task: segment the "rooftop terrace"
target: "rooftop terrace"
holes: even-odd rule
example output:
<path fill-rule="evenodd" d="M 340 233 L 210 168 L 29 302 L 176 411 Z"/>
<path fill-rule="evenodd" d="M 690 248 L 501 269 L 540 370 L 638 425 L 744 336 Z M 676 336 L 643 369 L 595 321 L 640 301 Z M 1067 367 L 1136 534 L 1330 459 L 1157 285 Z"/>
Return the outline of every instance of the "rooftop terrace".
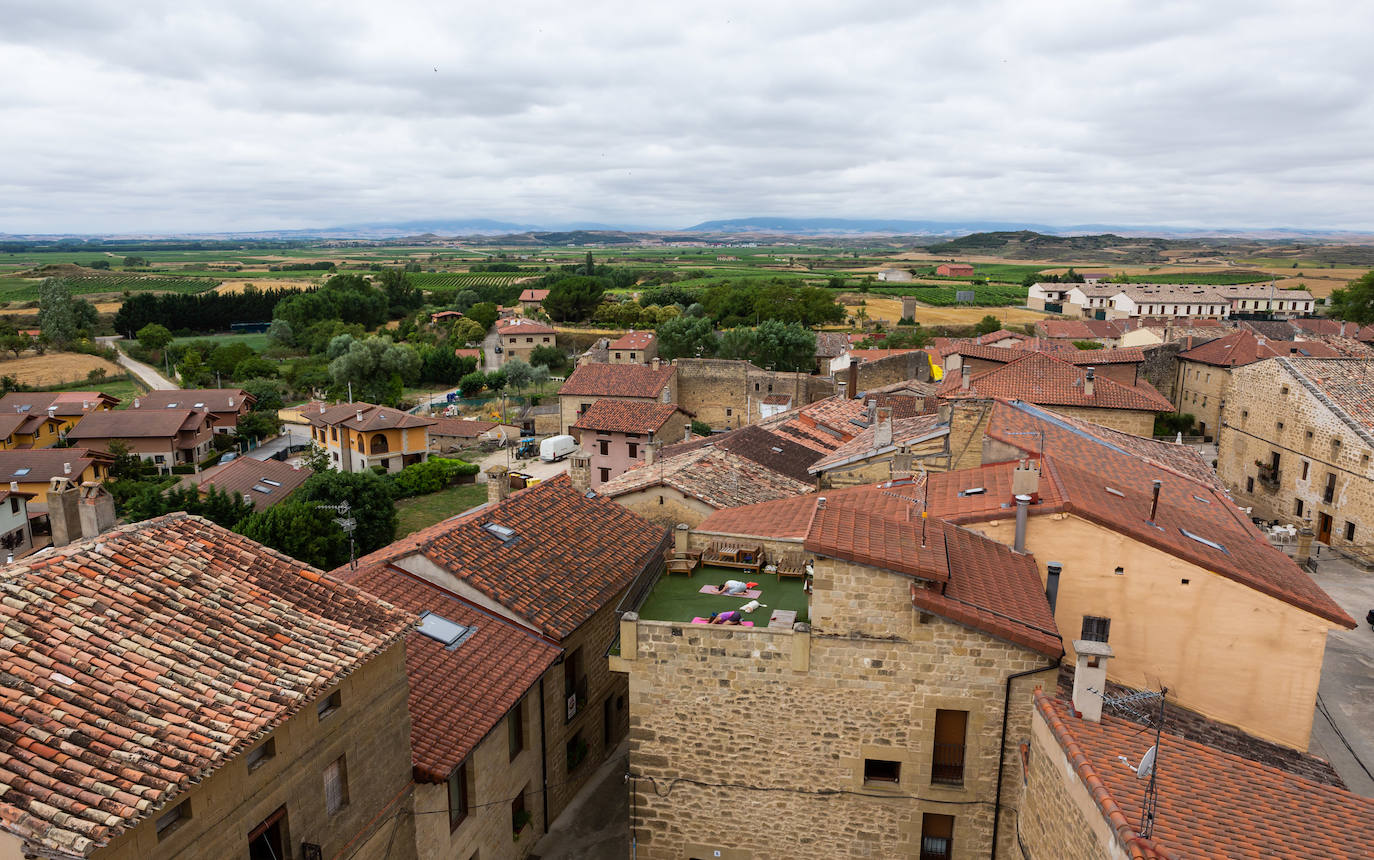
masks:
<path fill-rule="evenodd" d="M 803 581 L 799 578 L 786 578 L 780 581 L 772 574 L 753 575 L 739 570 L 703 565 L 691 577 L 664 572 L 638 611 L 640 619 L 690 623 L 694 617 L 709 618 L 710 612 L 740 609 L 750 598 L 701 593 L 703 586 L 715 586 L 729 579 L 758 582 L 760 608 L 747 617 L 757 627 L 768 627 L 771 614 L 776 609 L 796 611 L 795 622 L 809 622 L 809 596 L 803 591 Z"/>

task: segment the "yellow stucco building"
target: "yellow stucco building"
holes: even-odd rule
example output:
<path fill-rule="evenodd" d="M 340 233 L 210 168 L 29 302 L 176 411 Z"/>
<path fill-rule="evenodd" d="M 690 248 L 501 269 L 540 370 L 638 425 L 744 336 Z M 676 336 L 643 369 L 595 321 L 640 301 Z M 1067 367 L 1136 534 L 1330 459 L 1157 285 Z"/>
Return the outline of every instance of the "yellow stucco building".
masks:
<path fill-rule="evenodd" d="M 350 403 L 327 407 L 321 402 L 314 411 L 307 411 L 304 416 L 311 426 L 311 438 L 313 443 L 327 452 L 334 467 L 344 472 L 361 472 L 379 466 L 389 472 L 399 471 L 406 466 L 427 460 L 429 451 L 428 429 L 436 422 L 432 419 L 414 415 L 392 408 L 363 403 Z"/>

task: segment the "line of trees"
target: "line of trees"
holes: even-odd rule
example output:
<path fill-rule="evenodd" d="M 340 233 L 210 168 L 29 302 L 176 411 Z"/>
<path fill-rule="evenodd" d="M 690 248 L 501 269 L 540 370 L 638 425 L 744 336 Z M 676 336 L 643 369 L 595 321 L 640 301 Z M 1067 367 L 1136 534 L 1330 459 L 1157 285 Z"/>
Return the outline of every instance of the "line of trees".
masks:
<path fill-rule="evenodd" d="M 238 293 L 205 292 L 194 294 L 167 294 L 137 293 L 126 299 L 114 317 L 114 329 L 121 334 L 135 333 L 152 323 L 160 324 L 173 332 L 187 334 L 213 332 L 229 330 L 233 323 L 248 322 L 264 322 L 273 318 L 276 307 L 282 301 L 309 291 L 298 288 L 250 288 Z"/>

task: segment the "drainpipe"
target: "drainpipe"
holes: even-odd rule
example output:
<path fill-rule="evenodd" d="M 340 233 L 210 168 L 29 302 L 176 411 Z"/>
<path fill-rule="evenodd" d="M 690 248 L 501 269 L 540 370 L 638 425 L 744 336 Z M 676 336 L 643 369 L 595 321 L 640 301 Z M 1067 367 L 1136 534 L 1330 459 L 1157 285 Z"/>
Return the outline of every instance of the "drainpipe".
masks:
<path fill-rule="evenodd" d="M 999 741 L 999 757 L 994 807 L 994 816 L 990 856 L 994 860 L 997 856 L 997 849 L 1000 817 L 1002 789 L 1006 752 L 1005 745 L 1008 723 L 1008 714 L 1012 682 L 1019 678 L 1057 668 L 1064 653 L 1061 648 L 1061 655 L 1049 665 L 1012 674 L 1007 677 L 1005 683 L 1001 733 Z"/>

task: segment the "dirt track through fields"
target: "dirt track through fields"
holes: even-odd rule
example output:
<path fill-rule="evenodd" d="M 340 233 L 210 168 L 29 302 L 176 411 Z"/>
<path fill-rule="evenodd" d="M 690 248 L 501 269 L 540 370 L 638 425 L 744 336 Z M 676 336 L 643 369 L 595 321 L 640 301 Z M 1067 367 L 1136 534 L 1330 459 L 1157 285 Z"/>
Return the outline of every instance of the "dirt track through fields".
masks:
<path fill-rule="evenodd" d="M 17 359 L 0 362 L 0 374 L 11 376 L 21 383 L 37 386 L 49 386 L 85 380 L 90 371 L 99 368 L 104 368 L 110 376 L 123 375 L 124 369 L 100 357 L 77 353 L 49 353 L 41 356 L 30 355 Z"/>

